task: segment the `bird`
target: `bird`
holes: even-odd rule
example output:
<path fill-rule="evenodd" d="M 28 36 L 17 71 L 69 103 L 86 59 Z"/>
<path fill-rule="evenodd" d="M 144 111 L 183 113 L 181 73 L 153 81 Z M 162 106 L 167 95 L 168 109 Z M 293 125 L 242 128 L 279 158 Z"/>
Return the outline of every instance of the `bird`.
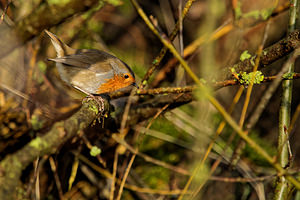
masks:
<path fill-rule="evenodd" d="M 136 83 L 134 72 L 132 70 L 127 64 L 118 58 L 104 51 L 93 49 L 73 49 L 64 43 L 54 34 L 47 30 L 45 30 L 46 34 L 50 37 L 52 43 L 57 54 L 56 58 L 49 58 L 48 60 L 55 62 L 61 79 L 69 85 L 86 94 L 92 97 L 96 95 L 108 95 L 113 92 L 132 86 L 138 87 Z"/>

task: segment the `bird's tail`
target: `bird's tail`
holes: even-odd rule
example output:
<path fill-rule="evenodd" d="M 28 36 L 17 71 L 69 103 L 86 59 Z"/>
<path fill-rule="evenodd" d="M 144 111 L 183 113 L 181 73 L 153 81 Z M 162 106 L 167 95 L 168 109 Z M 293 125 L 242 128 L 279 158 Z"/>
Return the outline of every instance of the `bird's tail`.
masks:
<path fill-rule="evenodd" d="M 66 55 L 75 54 L 76 50 L 71 48 L 71 47 L 68 46 L 59 39 L 56 35 L 52 33 L 47 30 L 45 30 L 45 31 L 50 38 L 53 45 L 57 53 L 57 57 L 59 58 L 60 57 L 64 57 Z"/>

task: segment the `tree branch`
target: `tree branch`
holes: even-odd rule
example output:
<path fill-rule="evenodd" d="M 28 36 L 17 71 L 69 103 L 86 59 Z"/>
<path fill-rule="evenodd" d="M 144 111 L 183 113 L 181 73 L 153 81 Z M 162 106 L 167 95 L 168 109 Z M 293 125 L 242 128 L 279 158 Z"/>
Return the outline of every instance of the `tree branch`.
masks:
<path fill-rule="evenodd" d="M 78 111 L 72 116 L 68 119 L 64 121 L 55 123 L 52 127 L 50 131 L 43 135 L 37 137 L 30 142 L 20 150 L 15 153 L 11 155 L 6 156 L 0 163 L 0 199 L 17 199 L 18 194 L 17 192 L 20 185 L 20 180 L 19 180 L 23 170 L 33 161 L 37 158 L 47 154 L 51 154 L 56 152 L 60 146 L 64 144 L 68 140 L 76 135 L 79 131 L 83 130 L 87 127 L 96 119 L 99 105 L 93 101 L 88 102 L 83 104 L 79 111 Z M 106 100 L 105 105 L 106 108 L 108 104 Z"/>
<path fill-rule="evenodd" d="M 287 55 L 299 47 L 300 43 L 300 30 L 295 30 L 294 32 L 290 33 L 287 37 L 283 39 L 271 46 L 263 50 L 260 61 L 259 69 L 263 68 L 266 66 Z M 253 68 L 252 61 L 254 61 L 256 57 L 256 55 L 255 55 L 250 58 L 243 61 L 238 62 L 236 65 L 229 67 L 225 68 L 219 75 L 219 76 L 218 80 L 222 81 L 223 80 L 227 80 L 232 78 L 231 68 L 234 68 L 237 73 L 244 72 L 251 72 Z"/>

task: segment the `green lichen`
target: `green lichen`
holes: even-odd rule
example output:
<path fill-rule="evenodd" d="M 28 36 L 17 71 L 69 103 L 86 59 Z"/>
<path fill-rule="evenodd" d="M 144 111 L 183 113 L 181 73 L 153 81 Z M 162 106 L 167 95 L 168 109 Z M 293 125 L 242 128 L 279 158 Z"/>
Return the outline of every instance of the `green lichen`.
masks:
<path fill-rule="evenodd" d="M 41 148 L 39 147 L 42 146 L 43 141 L 40 137 L 36 137 L 35 139 L 30 142 L 29 146 L 33 147 L 33 148 L 37 149 Z"/>
<path fill-rule="evenodd" d="M 154 65 L 158 63 L 158 60 L 156 59 L 154 60 L 153 60 L 152 64 Z"/>
<path fill-rule="evenodd" d="M 235 65 L 230 69 L 231 71 L 231 73 L 236 74 L 236 70 L 235 69 L 236 65 Z"/>
<path fill-rule="evenodd" d="M 255 57 L 252 57 L 250 60 L 251 65 L 254 66 L 255 66 Z"/>
<path fill-rule="evenodd" d="M 265 57 L 266 56 L 268 52 L 267 50 L 263 50 L 262 53 Z"/>
<path fill-rule="evenodd" d="M 293 77 L 295 73 L 285 73 L 282 77 L 285 79 L 293 79 Z"/>
<path fill-rule="evenodd" d="M 124 3 L 120 0 L 105 0 L 106 2 L 114 6 L 119 6 L 123 4 Z"/>
<path fill-rule="evenodd" d="M 37 115 L 32 115 L 31 119 L 30 120 L 33 130 L 39 130 L 43 127 L 44 123 L 44 121 L 40 119 L 39 118 Z"/>
<path fill-rule="evenodd" d="M 268 8 L 261 10 L 261 13 L 260 13 L 263 20 L 265 20 L 269 18 L 272 14 L 274 9 L 272 8 Z"/>
<path fill-rule="evenodd" d="M 89 105 L 88 109 L 89 107 L 89 111 L 90 110 L 96 113 L 96 115 L 97 115 L 99 111 L 97 106 L 95 105 Z"/>
<path fill-rule="evenodd" d="M 243 61 L 247 59 L 251 58 L 251 54 L 248 53 L 248 50 L 246 50 L 241 54 L 240 59 L 242 61 Z"/>
<path fill-rule="evenodd" d="M 241 84 L 248 85 L 251 83 L 253 75 L 254 75 L 253 85 L 254 84 L 259 84 L 264 80 L 264 76 L 261 71 L 257 71 L 255 72 L 248 73 L 244 72 L 242 73 L 239 81 L 240 81 Z"/>
<path fill-rule="evenodd" d="M 206 84 L 207 82 L 205 79 L 201 78 L 200 81 L 202 84 Z"/>
<path fill-rule="evenodd" d="M 245 18 L 254 17 L 255 19 L 259 19 L 260 15 L 260 11 L 258 10 L 253 10 L 255 11 L 251 11 L 249 12 L 244 14 L 243 17 Z"/>
<path fill-rule="evenodd" d="M 45 74 L 46 72 L 47 67 L 46 63 L 42 61 L 38 61 L 38 63 L 37 64 L 40 71 Z"/>
<path fill-rule="evenodd" d="M 69 3 L 71 1 L 69 0 L 49 0 L 47 1 L 49 5 L 62 4 L 64 5 L 65 4 Z"/>
<path fill-rule="evenodd" d="M 92 18 L 93 19 L 88 20 L 87 23 L 88 29 L 93 31 L 94 32 L 101 32 L 103 27 L 103 23 L 100 23 L 99 21 Z"/>
<path fill-rule="evenodd" d="M 94 157 L 100 154 L 101 153 L 101 149 L 96 146 L 93 146 L 90 151 L 90 155 Z"/>
<path fill-rule="evenodd" d="M 242 16 L 241 3 L 239 0 L 237 3 L 237 5 L 234 10 L 235 14 L 235 18 L 238 19 Z"/>

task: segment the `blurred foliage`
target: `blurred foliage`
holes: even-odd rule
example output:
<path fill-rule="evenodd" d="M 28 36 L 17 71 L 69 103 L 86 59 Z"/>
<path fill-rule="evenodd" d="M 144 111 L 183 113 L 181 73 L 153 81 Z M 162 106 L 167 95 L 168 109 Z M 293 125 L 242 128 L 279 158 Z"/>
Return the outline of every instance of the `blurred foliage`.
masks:
<path fill-rule="evenodd" d="M 251 138 L 258 144 L 266 150 L 270 155 L 275 156 L 276 156 L 277 152 L 277 151 L 276 147 L 269 143 L 267 140 L 260 137 L 259 133 L 252 131 L 250 134 Z M 270 167 L 270 165 L 262 156 L 258 155 L 257 154 L 257 153 L 253 151 L 254 150 L 247 145 L 246 146 L 245 150 L 244 148 L 243 156 L 247 157 L 247 158 L 255 163 L 260 166 L 263 166 Z"/>

